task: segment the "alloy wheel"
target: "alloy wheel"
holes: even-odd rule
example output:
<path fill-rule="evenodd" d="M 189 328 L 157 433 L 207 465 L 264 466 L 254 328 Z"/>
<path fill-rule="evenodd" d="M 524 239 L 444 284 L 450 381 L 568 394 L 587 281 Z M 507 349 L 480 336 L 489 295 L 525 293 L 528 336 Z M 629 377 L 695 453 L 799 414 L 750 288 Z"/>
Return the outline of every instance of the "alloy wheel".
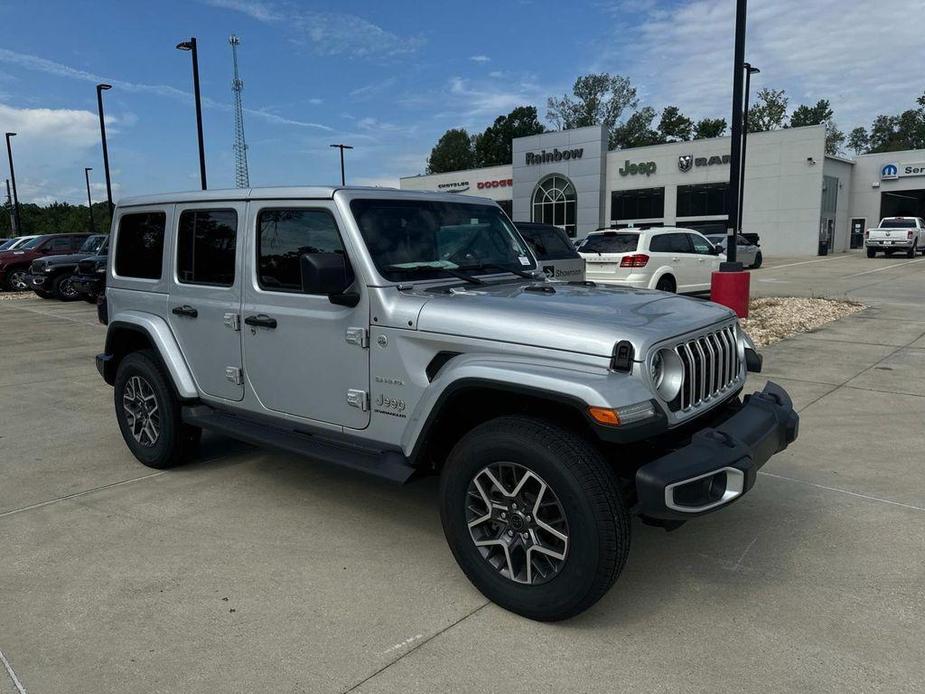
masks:
<path fill-rule="evenodd" d="M 474 476 L 468 487 L 467 496 L 466 518 L 471 538 L 483 558 L 501 575 L 517 583 L 536 585 L 544 583 L 555 577 L 564 566 L 569 547 L 568 523 L 561 503 L 550 485 L 527 467 L 511 462 L 497 462 L 486 466 Z"/>
<path fill-rule="evenodd" d="M 78 293 L 74 285 L 71 277 L 66 277 L 59 283 L 58 290 L 61 298 L 67 299 L 71 299 L 76 297 Z"/>
<path fill-rule="evenodd" d="M 12 272 L 9 277 L 9 286 L 15 291 L 24 291 L 30 288 L 26 280 L 26 276 L 27 272 L 24 270 L 18 270 Z"/>
<path fill-rule="evenodd" d="M 160 433 L 160 415 L 157 398 L 153 388 L 149 382 L 141 376 L 134 375 L 127 380 L 123 394 L 123 407 L 132 436 L 141 446 L 152 447 L 157 443 Z"/>

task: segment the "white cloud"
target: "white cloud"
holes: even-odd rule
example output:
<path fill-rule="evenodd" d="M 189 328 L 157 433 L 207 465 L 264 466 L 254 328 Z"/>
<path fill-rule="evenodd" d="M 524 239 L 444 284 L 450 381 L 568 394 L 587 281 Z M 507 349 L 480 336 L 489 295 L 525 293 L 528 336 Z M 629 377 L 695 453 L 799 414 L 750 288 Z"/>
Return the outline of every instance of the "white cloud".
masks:
<path fill-rule="evenodd" d="M 293 42 L 299 45 L 306 45 L 319 55 L 346 55 L 350 57 L 384 57 L 413 53 L 424 44 L 424 39 L 418 37 L 400 36 L 356 15 L 337 12 L 326 12 L 302 9 L 292 5 L 246 0 L 204 0 L 211 6 L 243 13 L 259 22 L 282 25 L 293 33 Z"/>
<path fill-rule="evenodd" d="M 511 81 L 500 87 L 494 83 L 485 83 L 460 77 L 453 77 L 448 81 L 447 89 L 449 100 L 459 118 L 461 125 L 471 126 L 507 113 L 517 106 L 530 105 L 540 105 L 545 102 L 548 90 L 530 81 Z"/>
<path fill-rule="evenodd" d="M 20 200 L 26 202 L 39 202 L 49 198 L 79 202 L 84 199 L 83 167 L 99 158 L 99 121 L 96 113 L 84 110 L 41 108 L 15 108 L 0 103 L 0 132 L 12 131 L 18 134 L 13 140 L 14 160 L 17 172 L 17 186 Z"/>
<path fill-rule="evenodd" d="M 469 58 L 471 61 L 482 64 L 490 62 L 491 58 L 486 55 L 481 54 L 477 55 L 474 55 Z"/>
<path fill-rule="evenodd" d="M 309 98 L 308 102 L 313 105 L 318 105 L 323 104 L 324 100 L 320 98 Z"/>
<path fill-rule="evenodd" d="M 395 77 L 391 77 L 373 82 L 354 89 L 348 92 L 349 96 L 356 100 L 366 100 L 374 97 L 384 92 L 394 86 L 397 81 Z"/>
<path fill-rule="evenodd" d="M 868 124 L 877 113 L 895 112 L 912 107 L 923 86 L 910 67 L 925 64 L 925 43 L 921 39 L 921 22 L 910 20 L 921 15 L 922 0 L 893 0 L 872 7 L 867 0 L 755 0 L 749 5 L 747 59 L 763 71 L 752 80 L 753 92 L 762 87 L 785 88 L 791 99 L 791 106 L 829 98 L 841 128 Z M 591 69 L 616 71 L 630 76 L 644 101 L 655 106 L 675 104 L 691 116 L 726 116 L 731 108 L 733 3 L 728 0 L 687 0 L 679 4 L 663 2 L 624 6 L 631 13 L 644 9 L 643 15 L 613 13 L 621 26 L 621 35 L 632 39 L 615 47 L 610 34 L 600 45 L 601 60 Z"/>

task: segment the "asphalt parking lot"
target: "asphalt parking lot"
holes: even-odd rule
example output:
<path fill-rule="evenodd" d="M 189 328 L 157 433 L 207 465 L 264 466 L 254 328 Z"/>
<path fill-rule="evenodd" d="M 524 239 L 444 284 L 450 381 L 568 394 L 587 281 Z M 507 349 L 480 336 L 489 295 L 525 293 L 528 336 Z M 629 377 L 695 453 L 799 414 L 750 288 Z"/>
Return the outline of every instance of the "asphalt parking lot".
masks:
<path fill-rule="evenodd" d="M 198 462 L 163 473 L 136 464 L 121 440 L 112 411 L 112 393 L 93 368 L 104 334 L 91 306 L 31 300 L 0 301 L 0 692 L 347 692 L 645 692 L 920 691 L 925 677 L 925 317 L 925 258 L 868 258 L 853 254 L 819 259 L 775 259 L 752 275 L 753 294 L 843 296 L 867 303 L 866 311 L 765 349 L 765 373 L 749 382 L 756 391 L 768 377 L 788 388 L 801 409 L 801 439 L 765 467 L 754 490 L 741 502 L 671 533 L 636 524 L 628 566 L 610 593 L 589 612 L 563 624 L 535 624 L 488 604 L 456 567 L 439 526 L 435 478 L 395 487 L 289 456 L 206 435 Z"/>

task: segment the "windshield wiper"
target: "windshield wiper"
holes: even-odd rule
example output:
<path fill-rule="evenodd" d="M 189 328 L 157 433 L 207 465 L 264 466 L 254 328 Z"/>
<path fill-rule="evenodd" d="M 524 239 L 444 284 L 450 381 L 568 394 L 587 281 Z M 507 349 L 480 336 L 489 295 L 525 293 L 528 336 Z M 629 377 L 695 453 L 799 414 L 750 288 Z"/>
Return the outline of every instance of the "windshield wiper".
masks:
<path fill-rule="evenodd" d="M 478 285 L 486 284 L 481 279 L 455 269 L 450 268 L 424 265 L 408 267 L 404 267 L 399 265 L 390 265 L 382 269 L 391 272 L 395 272 L 409 274 L 420 274 L 432 272 L 442 272 L 467 282 Z"/>
<path fill-rule="evenodd" d="M 481 263 L 478 264 L 462 266 L 458 269 L 469 271 L 477 271 L 481 270 L 492 269 L 504 272 L 508 272 L 527 279 L 536 279 L 536 277 L 533 273 L 515 268 L 511 268 L 506 266 L 495 263 Z"/>

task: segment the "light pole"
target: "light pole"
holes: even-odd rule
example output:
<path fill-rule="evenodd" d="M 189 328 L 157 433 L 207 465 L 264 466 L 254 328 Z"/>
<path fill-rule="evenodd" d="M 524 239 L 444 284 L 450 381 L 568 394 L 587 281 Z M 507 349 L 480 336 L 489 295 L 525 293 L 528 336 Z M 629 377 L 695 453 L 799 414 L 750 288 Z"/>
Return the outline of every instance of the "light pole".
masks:
<path fill-rule="evenodd" d="M 91 234 L 95 233 L 95 229 L 92 206 L 92 200 L 90 191 L 89 174 L 92 169 L 91 167 L 85 167 L 85 174 L 87 194 L 89 215 L 89 230 Z"/>
<path fill-rule="evenodd" d="M 14 222 L 14 228 L 17 233 L 21 233 L 22 229 L 18 199 L 16 185 L 15 173 L 11 145 L 11 138 L 17 134 L 13 132 L 6 132 L 5 135 L 8 155 L 10 174 L 12 185 Z"/>
<path fill-rule="evenodd" d="M 742 114 L 743 100 L 744 56 L 745 50 L 747 0 L 737 0 L 736 7 L 735 41 L 734 50 L 734 73 L 732 111 L 730 174 L 727 197 L 728 211 L 726 254 L 728 259 L 720 267 L 720 272 L 740 272 L 743 266 L 736 260 L 736 236 L 739 217 L 739 198 L 738 193 L 740 186 L 743 113 Z"/>
<path fill-rule="evenodd" d="M 102 91 L 112 89 L 111 85 L 103 83 L 96 86 L 98 105 L 98 111 L 100 124 L 101 140 L 108 205 L 110 216 L 112 216 L 113 208 L 108 152 L 108 148 L 106 136 L 102 95 Z"/>
<path fill-rule="evenodd" d="M 177 44 L 176 49 L 190 52 L 192 60 L 193 79 L 196 113 L 197 128 L 201 184 L 202 190 L 207 190 L 207 184 L 203 132 L 199 72 L 198 61 L 197 42 L 195 37 L 191 37 L 189 40 L 183 41 Z"/>
<path fill-rule="evenodd" d="M 10 190 L 10 180 L 6 178 L 7 203 L 10 207 L 11 232 L 13 236 L 17 236 L 17 231 L 15 215 L 13 210 L 12 199 Z"/>
<path fill-rule="evenodd" d="M 742 231 L 742 225 L 744 202 L 745 170 L 748 128 L 749 128 L 748 120 L 750 89 L 750 81 L 751 75 L 760 73 L 760 69 L 744 62 L 745 74 L 745 81 L 743 105 L 742 145 L 741 152 L 741 171 L 739 187 L 737 192 L 738 198 L 738 208 L 737 229 L 738 233 Z"/>
<path fill-rule="evenodd" d="M 341 185 L 345 187 L 345 178 L 344 155 L 344 149 L 353 149 L 353 146 L 342 144 L 331 144 L 330 147 L 334 148 L 338 148 L 340 151 L 340 159 L 341 181 Z"/>

